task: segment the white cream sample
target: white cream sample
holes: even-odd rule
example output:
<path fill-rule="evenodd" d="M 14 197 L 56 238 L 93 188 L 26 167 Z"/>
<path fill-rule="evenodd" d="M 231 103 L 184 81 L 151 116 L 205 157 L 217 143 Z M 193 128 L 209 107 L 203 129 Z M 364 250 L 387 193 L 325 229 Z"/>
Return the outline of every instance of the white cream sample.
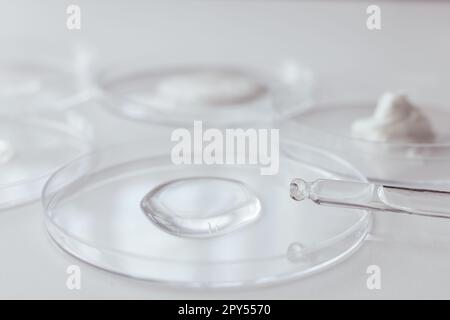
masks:
<path fill-rule="evenodd" d="M 374 113 L 370 118 L 360 119 L 354 121 L 351 128 L 352 134 L 355 138 L 359 138 L 371 141 L 388 142 L 413 143 L 430 143 L 436 138 L 431 123 L 422 110 L 412 104 L 405 95 L 401 95 L 390 93 L 385 93 L 379 100 Z"/>
<path fill-rule="evenodd" d="M 174 75 L 166 78 L 157 85 L 156 91 L 158 96 L 175 104 L 190 105 L 220 105 L 240 103 L 252 100 L 260 96 L 265 92 L 265 88 L 255 79 L 241 72 L 223 69 L 215 70 L 197 70 Z"/>

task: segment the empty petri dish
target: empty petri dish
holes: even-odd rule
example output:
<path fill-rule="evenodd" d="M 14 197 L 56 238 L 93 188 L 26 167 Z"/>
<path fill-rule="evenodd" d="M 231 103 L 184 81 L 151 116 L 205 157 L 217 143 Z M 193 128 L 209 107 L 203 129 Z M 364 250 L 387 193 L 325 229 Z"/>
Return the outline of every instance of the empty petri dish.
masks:
<path fill-rule="evenodd" d="M 304 99 L 309 96 L 310 79 L 298 70 L 304 68 L 299 66 L 295 77 L 290 69 L 289 85 L 282 73 L 224 64 L 195 64 L 177 65 L 169 67 L 148 65 L 148 63 L 141 63 L 136 66 L 129 64 L 125 67 L 113 66 L 106 71 L 99 74 L 97 81 L 101 103 L 117 114 L 131 119 L 173 126 L 185 125 L 191 123 L 195 120 L 201 120 L 212 126 L 230 126 L 234 127 L 250 123 L 269 124 L 273 118 L 272 94 L 278 87 L 302 87 L 301 93 Z"/>
<path fill-rule="evenodd" d="M 307 179 L 347 176 L 364 182 L 364 177 L 346 162 L 325 152 L 294 142 L 283 142 L 278 174 L 261 176 L 258 165 L 203 165 L 173 164 L 169 148 L 158 140 L 148 140 L 108 148 L 91 154 L 69 164 L 54 174 L 49 180 L 43 193 L 46 224 L 50 235 L 61 248 L 83 261 L 103 269 L 131 277 L 172 285 L 195 287 L 222 287 L 251 286 L 285 281 L 308 275 L 340 261 L 358 248 L 370 228 L 371 215 L 365 211 L 327 208 L 306 202 L 300 203 L 289 198 L 289 186 L 291 179 L 298 176 Z M 323 168 L 332 168 L 334 173 Z"/>
<path fill-rule="evenodd" d="M 53 172 L 65 164 L 89 150 L 89 145 L 91 134 L 88 124 L 74 112 L 69 112 L 62 114 L 49 114 L 41 112 L 25 119 L 17 117 L 0 115 L 0 209 L 10 208 L 39 198 L 46 181 Z"/>

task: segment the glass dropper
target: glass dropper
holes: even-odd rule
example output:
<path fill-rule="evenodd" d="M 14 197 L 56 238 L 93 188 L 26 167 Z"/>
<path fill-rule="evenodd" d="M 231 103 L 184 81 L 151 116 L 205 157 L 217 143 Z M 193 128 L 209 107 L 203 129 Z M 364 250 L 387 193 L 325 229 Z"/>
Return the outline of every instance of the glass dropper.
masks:
<path fill-rule="evenodd" d="M 359 209 L 364 209 L 387 212 L 392 212 L 425 216 L 443 218 L 450 218 L 450 192 L 436 190 L 409 188 L 399 187 L 368 183 L 342 180 L 322 179 L 310 182 L 297 178 L 290 183 L 290 196 L 295 200 L 300 201 L 309 199 L 320 205 L 325 205 Z"/>

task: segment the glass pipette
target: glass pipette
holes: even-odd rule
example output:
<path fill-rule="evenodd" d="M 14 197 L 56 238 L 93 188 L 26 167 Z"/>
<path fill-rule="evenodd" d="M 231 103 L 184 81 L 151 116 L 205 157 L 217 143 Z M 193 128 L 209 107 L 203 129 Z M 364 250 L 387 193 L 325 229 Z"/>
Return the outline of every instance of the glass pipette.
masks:
<path fill-rule="evenodd" d="M 351 208 L 410 214 L 425 216 L 444 218 L 450 218 L 450 192 L 425 189 L 407 188 L 360 182 L 342 180 L 322 179 L 311 182 L 307 182 L 301 179 L 297 178 L 290 183 L 290 197 L 298 201 L 309 199 L 318 204 Z"/>

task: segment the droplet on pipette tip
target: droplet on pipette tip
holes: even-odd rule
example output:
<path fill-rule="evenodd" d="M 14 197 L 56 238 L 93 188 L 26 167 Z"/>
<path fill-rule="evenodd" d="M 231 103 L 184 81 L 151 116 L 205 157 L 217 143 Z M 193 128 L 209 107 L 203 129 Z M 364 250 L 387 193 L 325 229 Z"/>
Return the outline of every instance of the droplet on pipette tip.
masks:
<path fill-rule="evenodd" d="M 309 197 L 309 184 L 305 181 L 301 179 L 296 178 L 291 181 L 290 186 L 290 195 L 292 199 L 299 201 L 306 199 Z"/>
<path fill-rule="evenodd" d="M 141 207 L 144 213 L 159 227 L 171 234 L 184 237 L 205 238 L 224 234 L 236 230 L 257 220 L 260 216 L 261 206 L 259 199 L 246 185 L 236 180 L 211 177 L 194 177 L 174 180 L 158 186 L 144 196 L 141 202 Z"/>

